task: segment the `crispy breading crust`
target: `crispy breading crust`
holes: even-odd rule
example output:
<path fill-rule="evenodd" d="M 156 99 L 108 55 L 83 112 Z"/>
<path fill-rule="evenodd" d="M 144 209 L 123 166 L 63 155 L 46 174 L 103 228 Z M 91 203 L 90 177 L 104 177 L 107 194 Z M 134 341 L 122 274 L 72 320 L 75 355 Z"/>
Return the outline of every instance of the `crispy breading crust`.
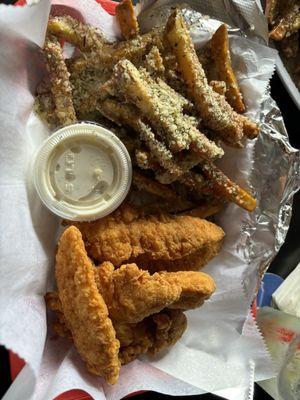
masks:
<path fill-rule="evenodd" d="M 97 267 L 98 277 L 98 288 L 108 306 L 110 318 L 114 321 L 133 323 L 138 322 L 151 315 L 158 312 L 176 302 L 179 301 L 182 290 L 179 283 L 168 279 L 164 275 L 156 274 L 150 276 L 149 271 L 144 271 L 138 268 L 137 264 L 131 264 L 123 265 L 118 269 L 114 271 L 113 264 L 106 262 Z"/>
<path fill-rule="evenodd" d="M 78 223 L 75 224 L 82 233 L 88 254 L 98 262 L 109 261 L 118 266 L 125 262 L 134 262 L 143 260 L 143 267 L 148 261 L 150 269 L 153 261 L 158 260 L 163 263 L 167 261 L 181 260 L 192 255 L 202 249 L 214 249 L 213 254 L 219 249 L 223 239 L 224 233 L 222 229 L 211 222 L 190 216 L 171 216 L 167 214 L 163 214 L 143 216 L 139 218 L 139 212 L 128 205 L 125 205 L 116 212 L 98 221 Z M 185 266 L 183 262 L 180 269 L 185 270 Z"/>
<path fill-rule="evenodd" d="M 175 284 L 181 288 L 181 292 L 180 297 L 178 301 L 174 302 L 170 305 L 168 307 L 172 309 L 179 309 L 186 310 L 193 309 L 199 307 L 203 304 L 205 300 L 209 298 L 215 290 L 216 286 L 213 280 L 209 275 L 202 272 L 190 271 L 179 271 L 177 272 L 162 272 L 158 274 L 163 277 L 165 281 Z"/>
<path fill-rule="evenodd" d="M 161 312 L 153 315 L 149 317 L 137 324 L 132 324 L 116 325 L 116 332 L 121 344 L 120 353 L 119 355 L 122 365 L 131 362 L 141 354 L 156 354 L 161 350 L 176 343 L 183 334 L 187 326 L 187 321 L 186 317 L 181 310 L 172 310 L 166 309 Z"/>
<path fill-rule="evenodd" d="M 159 312 L 165 308 L 180 309 L 190 309 L 200 306 L 205 300 L 211 296 L 215 289 L 215 284 L 212 278 L 207 274 L 200 272 L 184 271 L 173 273 L 166 272 L 150 275 L 148 271 L 141 270 L 136 264 L 131 264 L 123 265 L 115 271 L 113 265 L 109 262 L 103 262 L 96 270 L 96 278 L 98 289 L 107 304 L 110 318 L 115 322 L 120 323 L 136 323 L 153 314 Z"/>
<path fill-rule="evenodd" d="M 118 357 L 119 345 L 112 323 L 108 316 L 108 312 L 107 307 L 102 297 L 98 291 L 95 279 L 94 268 L 86 253 L 80 232 L 75 227 L 71 226 L 65 230 L 60 239 L 56 260 L 56 280 L 63 313 L 66 320 L 67 326 L 70 330 L 76 347 L 82 358 L 86 363 L 88 370 L 94 374 L 102 376 L 111 384 L 116 382 L 119 374 L 120 364 Z"/>

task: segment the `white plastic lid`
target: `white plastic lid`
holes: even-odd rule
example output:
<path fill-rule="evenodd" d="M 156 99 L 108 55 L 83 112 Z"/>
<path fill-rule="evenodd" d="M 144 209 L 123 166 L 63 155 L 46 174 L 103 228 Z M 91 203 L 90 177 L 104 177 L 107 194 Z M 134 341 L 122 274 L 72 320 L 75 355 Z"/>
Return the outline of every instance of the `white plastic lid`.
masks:
<path fill-rule="evenodd" d="M 63 127 L 52 134 L 43 144 L 37 152 L 34 163 L 34 181 L 38 194 L 45 205 L 54 213 L 63 218 L 75 221 L 83 221 L 92 220 L 106 216 L 117 208 L 125 198 L 129 190 L 132 176 L 132 167 L 130 157 L 124 145 L 117 136 L 110 131 L 97 124 L 89 122 L 81 122 Z"/>

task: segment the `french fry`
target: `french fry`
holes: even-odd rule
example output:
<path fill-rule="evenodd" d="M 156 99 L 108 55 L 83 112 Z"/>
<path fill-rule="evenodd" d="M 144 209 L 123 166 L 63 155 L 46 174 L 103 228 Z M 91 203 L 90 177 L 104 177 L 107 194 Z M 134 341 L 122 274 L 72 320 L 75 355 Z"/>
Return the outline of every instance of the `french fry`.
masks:
<path fill-rule="evenodd" d="M 132 38 L 138 35 L 139 31 L 139 28 L 132 1 L 130 0 L 122 0 L 116 7 L 116 17 L 119 24 L 122 36 L 126 40 Z"/>
<path fill-rule="evenodd" d="M 174 209 L 179 210 L 186 210 L 192 207 L 193 203 L 182 197 L 178 195 L 174 189 L 168 185 L 164 185 L 160 183 L 155 180 L 148 177 L 136 170 L 134 170 L 133 175 L 133 183 L 138 189 L 147 191 L 147 192 L 160 198 L 167 202 L 169 207 L 172 205 Z"/>
<path fill-rule="evenodd" d="M 54 17 L 49 20 L 48 27 L 48 31 L 57 37 L 63 39 L 77 47 L 85 54 L 85 58 L 77 60 L 73 67 L 75 70 L 78 64 L 81 71 L 88 67 L 102 65 L 111 68 L 120 60 L 124 58 L 131 60 L 140 60 L 147 52 L 150 46 L 155 46 L 159 49 L 162 49 L 162 29 L 157 28 L 145 34 L 123 42 L 109 43 L 107 41 L 98 30 L 82 23 L 68 16 Z"/>
<path fill-rule="evenodd" d="M 172 152 L 166 148 L 164 144 L 156 139 L 154 134 L 149 126 L 142 121 L 138 112 L 136 112 L 135 107 L 127 104 L 122 104 L 113 99 L 106 99 L 101 105 L 99 109 L 103 114 L 105 116 L 118 124 L 127 126 L 133 128 L 140 136 L 140 140 L 145 143 L 148 148 L 162 167 L 170 171 L 173 175 L 177 176 L 182 173 L 178 165 L 174 161 Z"/>
<path fill-rule="evenodd" d="M 209 185 L 209 181 L 203 177 L 200 173 L 197 173 L 193 171 L 189 171 L 179 177 L 178 180 L 181 184 L 185 185 L 187 189 L 193 192 L 193 191 L 199 193 L 207 194 L 211 194 L 210 186 Z"/>
<path fill-rule="evenodd" d="M 139 128 L 140 114 L 136 107 L 132 105 L 121 103 L 114 98 L 110 98 L 108 97 L 98 105 L 98 109 L 103 115 L 117 124 L 121 126 L 125 126 L 133 129 L 137 132 Z"/>
<path fill-rule="evenodd" d="M 265 13 L 266 17 L 267 15 L 268 22 L 270 25 L 274 25 L 275 23 L 276 18 L 278 14 L 279 8 L 279 0 L 266 0 Z"/>
<path fill-rule="evenodd" d="M 146 69 L 149 73 L 150 75 L 159 76 L 164 74 L 165 70 L 163 59 L 157 46 L 153 46 L 147 55 L 146 54 L 144 65 Z"/>
<path fill-rule="evenodd" d="M 64 16 L 50 17 L 48 24 L 48 32 L 53 35 L 59 38 L 63 39 L 72 44 L 78 48 L 83 52 L 99 51 L 107 41 L 103 35 L 100 31 L 73 18 L 70 16 L 66 15 Z"/>
<path fill-rule="evenodd" d="M 297 32 L 300 28 L 300 2 L 293 2 L 289 1 L 291 2 L 286 2 L 284 9 L 282 10 L 281 17 L 278 23 L 277 23 L 269 34 L 270 38 L 276 41 L 280 41 L 286 37 L 290 36 L 295 32 Z"/>
<path fill-rule="evenodd" d="M 244 133 L 249 139 L 253 139 L 257 137 L 259 133 L 259 128 L 257 124 L 246 117 L 241 115 L 241 119 L 243 123 Z"/>
<path fill-rule="evenodd" d="M 228 102 L 234 110 L 239 113 L 243 113 L 245 111 L 245 107 L 243 101 L 242 95 L 238 86 L 238 84 L 232 68 L 230 55 L 228 33 L 227 28 L 225 24 L 222 24 L 217 30 L 214 34 L 211 39 L 211 55 L 214 62 L 219 80 L 226 82 L 226 91 L 225 96 Z"/>
<path fill-rule="evenodd" d="M 224 199 L 234 203 L 248 211 L 253 211 L 257 205 L 257 201 L 246 191 L 233 182 L 220 170 L 212 163 L 208 162 L 203 162 L 201 166 L 201 170 L 206 177 L 209 181 L 211 186 L 211 193 L 215 192 L 214 193 L 220 197 Z"/>
<path fill-rule="evenodd" d="M 150 76 L 145 80 L 134 65 L 127 60 L 121 60 L 114 68 L 113 76 L 109 85 L 109 93 L 123 96 L 127 102 L 134 104 L 140 111 L 142 116 L 146 118 L 154 129 L 164 140 L 171 151 L 176 152 L 189 148 L 191 144 L 203 158 L 213 159 L 224 154 L 222 149 L 191 125 L 188 119 L 185 119 L 182 113 L 178 112 L 178 108 L 171 107 L 172 103 L 169 96 L 165 97 L 166 102 L 162 100 L 163 93 L 156 84 L 150 85 L 149 82 Z M 115 92 L 111 92 L 111 87 L 115 87 Z"/>
<path fill-rule="evenodd" d="M 51 89 L 55 106 L 55 112 L 61 125 L 65 125 L 73 123 L 77 120 L 73 104 L 72 95 L 72 90 L 69 79 L 70 75 L 67 69 L 63 56 L 62 49 L 57 39 L 54 37 L 47 36 L 45 41 L 44 50 L 45 58 L 46 56 L 47 67 L 51 84 Z"/>
<path fill-rule="evenodd" d="M 150 153 L 145 150 L 137 148 L 135 152 L 135 161 L 137 166 L 143 170 L 158 170 L 160 167 L 159 163 L 152 157 L 151 158 Z"/>
<path fill-rule="evenodd" d="M 37 90 L 37 95 L 35 99 L 34 108 L 37 114 L 41 116 L 42 120 L 44 120 L 51 129 L 54 129 L 59 123 L 56 113 L 55 105 L 54 100 L 51 89 L 51 85 L 50 80 L 44 80 L 38 85 Z"/>
<path fill-rule="evenodd" d="M 190 171 L 193 167 L 197 166 L 202 160 L 197 153 L 196 153 L 190 152 L 192 153 L 182 155 L 179 153 L 174 159 L 177 164 L 180 168 L 179 173 L 176 174 L 169 170 L 164 171 L 160 171 L 156 174 L 157 180 L 163 184 L 169 184 L 175 182 L 173 181 L 179 180 L 182 174 L 185 180 L 187 176 L 186 173 Z"/>
<path fill-rule="evenodd" d="M 197 207 L 179 214 L 182 215 L 187 215 L 204 219 L 210 217 L 223 210 L 225 205 L 224 203 L 220 201 L 220 202 L 209 200 L 208 201 Z"/>
<path fill-rule="evenodd" d="M 229 142 L 235 144 L 240 142 L 244 135 L 244 123 L 239 114 L 236 113 L 226 101 L 224 97 L 213 91 L 207 81 L 204 71 L 195 51 L 190 35 L 183 18 L 177 9 L 169 18 L 165 31 L 166 38 L 172 48 L 174 53 L 177 57 L 178 67 L 181 74 L 188 87 L 190 95 L 194 102 L 205 124 L 211 129 L 217 132 Z"/>

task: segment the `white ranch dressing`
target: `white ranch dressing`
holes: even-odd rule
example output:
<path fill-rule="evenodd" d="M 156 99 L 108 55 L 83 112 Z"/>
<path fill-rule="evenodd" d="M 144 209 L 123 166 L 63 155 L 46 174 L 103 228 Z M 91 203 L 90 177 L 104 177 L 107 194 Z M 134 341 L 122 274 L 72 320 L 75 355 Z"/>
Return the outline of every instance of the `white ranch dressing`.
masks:
<path fill-rule="evenodd" d="M 53 133 L 42 145 L 36 155 L 34 163 L 34 180 L 37 191 L 44 204 L 54 213 L 63 218 L 76 221 L 93 220 L 109 214 L 119 206 L 127 194 L 131 183 L 132 169 L 130 157 L 124 145 L 117 136 L 105 128 L 97 124 L 88 122 L 82 122 L 66 126 Z"/>

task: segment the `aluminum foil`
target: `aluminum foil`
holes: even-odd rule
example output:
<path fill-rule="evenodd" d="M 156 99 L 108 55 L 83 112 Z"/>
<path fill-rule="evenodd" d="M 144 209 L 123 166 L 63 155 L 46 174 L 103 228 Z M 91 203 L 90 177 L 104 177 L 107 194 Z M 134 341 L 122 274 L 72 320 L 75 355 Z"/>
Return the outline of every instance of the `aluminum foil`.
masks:
<path fill-rule="evenodd" d="M 239 246 L 240 252 L 252 267 L 245 272 L 243 283 L 248 296 L 251 291 L 251 285 L 247 282 L 255 280 L 257 285 L 273 259 L 284 242 L 288 230 L 292 212 L 292 202 L 294 193 L 300 188 L 300 153 L 290 145 L 282 114 L 276 103 L 271 97 L 269 89 L 263 98 L 259 120 L 261 128 L 261 132 L 255 143 L 253 157 L 253 168 L 251 174 L 251 184 L 260 195 L 258 208 L 252 213 L 248 214 L 243 224 L 243 240 Z M 270 242 L 259 245 L 259 234 L 269 232 Z"/>
<path fill-rule="evenodd" d="M 299 152 L 290 145 L 282 115 L 275 101 L 271 97 L 268 85 L 260 100 L 255 104 L 247 104 L 250 117 L 255 118 L 260 125 L 260 134 L 254 143 L 249 142 L 243 152 L 252 155 L 251 163 L 252 167 L 247 176 L 247 185 L 254 193 L 258 201 L 258 206 L 254 212 L 243 214 L 240 240 L 237 246 L 237 250 L 240 256 L 249 266 L 243 274 L 242 284 L 249 303 L 252 301 L 263 275 L 284 242 L 289 226 L 292 210 L 292 202 L 293 196 L 300 186 L 299 168 L 300 158 Z M 154 26 L 159 26 L 165 23 L 173 9 L 179 7 L 188 25 L 196 48 L 201 48 L 208 40 L 222 22 L 228 25 L 229 34 L 233 35 L 232 42 L 237 35 L 252 42 L 254 47 L 254 43 L 267 43 L 267 24 L 260 9 L 259 3 L 240 0 L 197 1 L 191 0 L 179 4 L 175 1 L 169 0 L 159 0 L 154 3 L 150 0 L 144 0 L 138 8 L 139 12 L 139 20 L 142 29 L 148 30 Z M 226 156 L 226 152 L 232 153 L 232 149 L 227 149 L 221 166 L 230 170 L 226 164 L 231 156 Z M 255 97 L 252 92 L 244 100 Z M 233 152 L 236 157 L 241 157 L 237 153 Z M 237 69 L 241 68 L 240 64 Z"/>
<path fill-rule="evenodd" d="M 27 120 L 32 103 L 26 67 L 30 61 L 17 45 L 11 47 L 6 40 L 0 48 L 0 88 L 2 88 L 0 100 L 0 134 L 3 145 L 1 192 L 1 214 L 6 233 L 1 239 L 4 261 L 1 265 L 0 298 L 0 342 L 26 360 L 27 364 L 6 397 L 29 399 L 52 399 L 62 392 L 76 387 L 84 390 L 97 399 L 119 399 L 136 390 L 151 390 L 176 395 L 198 394 L 208 391 L 230 399 L 252 398 L 253 381 L 269 378 L 272 374 L 269 358 L 260 336 L 247 312 L 261 275 L 284 241 L 291 213 L 291 199 L 299 184 L 299 153 L 290 147 L 280 112 L 270 97 L 267 86 L 274 69 L 275 52 L 261 45 L 263 38 L 259 33 L 263 26 L 253 29 L 251 21 L 255 21 L 255 2 L 238 0 L 230 1 L 193 1 L 197 8 L 197 14 L 189 7 L 181 6 L 191 27 L 193 38 L 199 47 L 207 41 L 222 19 L 231 25 L 231 48 L 235 70 L 244 95 L 249 115 L 261 122 L 261 133 L 256 141 L 248 141 L 244 149 L 240 150 L 226 148 L 225 156 L 220 165 L 239 184 L 253 190 L 258 199 L 258 209 L 253 213 L 248 213 L 234 205 L 228 206 L 217 222 L 225 228 L 226 238 L 222 252 L 204 269 L 215 278 L 218 289 L 214 295 L 201 309 L 188 312 L 188 328 L 184 336 L 170 351 L 153 359 L 143 358 L 122 368 L 119 383 L 111 388 L 95 377 L 88 375 L 76 352 L 68 348 L 63 340 L 54 340 L 46 326 L 44 296 L 48 277 L 53 275 L 54 245 L 57 220 L 44 209 L 35 195 L 27 166 L 37 145 L 48 133 L 38 118 Z M 48 15 L 48 2 L 44 1 L 32 7 L 2 10 L 0 27 L 8 25 L 14 28 L 14 21 L 18 21 L 18 31 L 27 45 L 28 38 L 35 43 L 42 43 Z M 113 37 L 118 35 L 114 18 L 106 14 L 93 0 L 56 0 L 60 5 L 64 4 Z M 146 9 L 141 8 L 140 20 L 146 11 L 150 14 L 166 0 L 159 0 Z M 215 19 L 204 17 L 210 12 Z M 26 231 L 26 237 L 20 235 Z"/>

